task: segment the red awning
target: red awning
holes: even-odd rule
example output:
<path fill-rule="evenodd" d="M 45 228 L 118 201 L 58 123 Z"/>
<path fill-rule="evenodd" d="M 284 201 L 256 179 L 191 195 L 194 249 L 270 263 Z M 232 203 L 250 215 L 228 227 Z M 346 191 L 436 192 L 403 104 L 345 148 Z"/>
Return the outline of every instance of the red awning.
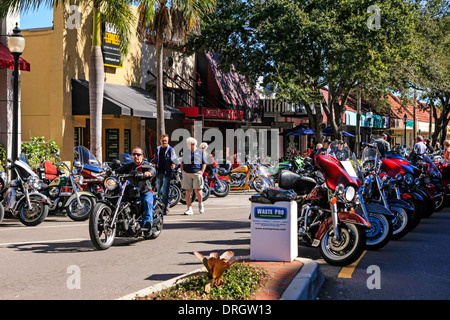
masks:
<path fill-rule="evenodd" d="M 206 53 L 206 56 L 209 62 L 210 67 L 215 77 L 218 86 L 222 94 L 224 101 L 228 104 L 236 106 L 241 106 L 247 108 L 254 108 L 259 107 L 259 96 L 256 90 L 250 88 L 247 83 L 244 76 L 237 73 L 234 68 L 229 72 L 225 74 L 220 71 L 219 66 L 219 58 L 218 54 L 210 53 Z"/>
<path fill-rule="evenodd" d="M 14 69 L 14 58 L 13 56 L 7 47 L 0 43 L 0 69 Z M 19 70 L 26 71 L 30 71 L 30 63 L 20 57 L 19 60 Z"/>

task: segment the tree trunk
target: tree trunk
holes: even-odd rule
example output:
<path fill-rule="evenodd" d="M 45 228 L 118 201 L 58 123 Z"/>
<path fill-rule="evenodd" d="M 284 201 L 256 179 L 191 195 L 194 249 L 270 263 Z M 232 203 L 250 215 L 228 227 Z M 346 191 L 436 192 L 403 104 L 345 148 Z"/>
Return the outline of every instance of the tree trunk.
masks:
<path fill-rule="evenodd" d="M 164 107 L 164 99 L 163 76 L 163 37 L 162 32 L 158 31 L 156 45 L 156 51 L 157 83 L 157 131 L 156 129 L 157 137 L 157 141 L 159 141 L 162 134 L 165 134 Z"/>
<path fill-rule="evenodd" d="M 89 64 L 89 92 L 90 114 L 90 152 L 102 163 L 102 116 L 104 87 L 104 72 L 103 59 L 101 47 L 101 24 L 100 11 L 94 7 L 94 15 L 93 34 L 92 45 Z"/>

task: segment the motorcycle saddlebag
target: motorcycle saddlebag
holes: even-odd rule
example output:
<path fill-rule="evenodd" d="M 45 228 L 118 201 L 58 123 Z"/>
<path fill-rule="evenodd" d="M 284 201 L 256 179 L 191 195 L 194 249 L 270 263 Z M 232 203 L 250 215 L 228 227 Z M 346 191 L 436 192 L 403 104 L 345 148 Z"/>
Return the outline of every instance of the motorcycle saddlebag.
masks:
<path fill-rule="evenodd" d="M 268 188 L 261 192 L 261 194 L 258 194 L 251 197 L 251 202 L 268 204 L 272 204 L 276 202 L 283 201 L 293 201 L 297 198 L 297 194 L 294 191 L 290 190 L 285 190 L 274 188 Z"/>

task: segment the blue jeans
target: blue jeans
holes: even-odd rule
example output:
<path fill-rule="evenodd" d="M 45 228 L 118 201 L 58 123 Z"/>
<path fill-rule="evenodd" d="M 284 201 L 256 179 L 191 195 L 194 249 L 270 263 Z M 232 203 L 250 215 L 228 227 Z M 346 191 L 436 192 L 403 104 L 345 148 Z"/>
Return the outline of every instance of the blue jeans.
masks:
<path fill-rule="evenodd" d="M 164 212 L 166 212 L 168 207 L 168 196 L 170 184 L 171 177 L 164 174 L 158 174 L 156 178 L 156 185 L 160 199 L 164 206 Z"/>
<path fill-rule="evenodd" d="M 146 222 L 150 222 L 153 227 L 153 203 L 154 199 L 153 194 L 152 192 L 148 192 L 146 193 L 142 193 L 140 196 L 142 202 L 143 210 L 143 224 L 144 226 Z"/>

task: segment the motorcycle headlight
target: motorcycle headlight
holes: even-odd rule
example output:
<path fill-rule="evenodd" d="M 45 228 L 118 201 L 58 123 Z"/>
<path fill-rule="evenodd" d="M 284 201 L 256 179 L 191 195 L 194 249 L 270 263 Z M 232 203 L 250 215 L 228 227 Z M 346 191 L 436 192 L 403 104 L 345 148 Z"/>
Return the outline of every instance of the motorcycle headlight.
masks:
<path fill-rule="evenodd" d="M 33 188 L 34 189 L 35 189 L 39 190 L 40 188 L 39 178 L 35 176 L 30 176 L 27 180 L 27 184 Z"/>
<path fill-rule="evenodd" d="M 345 196 L 346 200 L 350 202 L 351 201 L 352 201 L 355 196 L 356 192 L 354 187 L 350 186 L 345 189 Z"/>
<path fill-rule="evenodd" d="M 345 191 L 344 186 L 341 184 L 340 184 L 336 186 L 336 193 L 339 195 L 343 195 Z"/>
<path fill-rule="evenodd" d="M 104 183 L 106 189 L 110 191 L 114 190 L 117 187 L 118 183 L 116 179 L 111 177 L 110 177 L 106 179 Z"/>
<path fill-rule="evenodd" d="M 414 181 L 412 174 L 408 173 L 406 173 L 403 178 L 406 184 L 408 185 L 412 185 Z"/>

